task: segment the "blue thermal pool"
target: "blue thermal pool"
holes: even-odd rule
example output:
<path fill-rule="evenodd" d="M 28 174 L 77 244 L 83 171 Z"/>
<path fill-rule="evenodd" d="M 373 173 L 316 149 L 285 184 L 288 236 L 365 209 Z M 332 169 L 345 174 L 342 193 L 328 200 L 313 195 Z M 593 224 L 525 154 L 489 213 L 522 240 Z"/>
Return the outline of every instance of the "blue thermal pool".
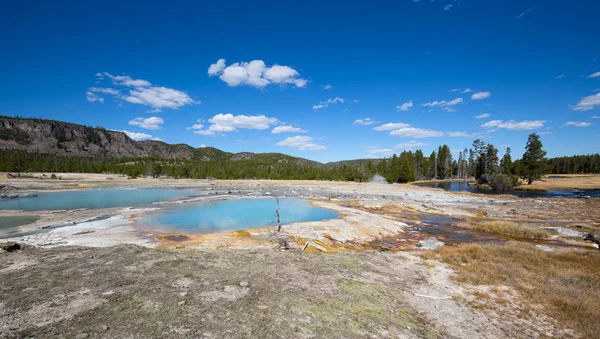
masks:
<path fill-rule="evenodd" d="M 148 214 L 139 220 L 138 225 L 164 232 L 175 233 L 197 234 L 247 229 L 276 225 L 276 219 L 275 212 L 277 204 L 275 199 L 254 199 L 250 200 L 230 200 L 187 204 L 183 206 L 169 207 L 162 212 Z M 308 200 L 296 199 L 281 199 L 279 211 L 282 225 L 296 222 L 317 221 L 331 219 L 339 217 L 338 213 L 332 210 L 315 207 L 309 204 Z"/>
<path fill-rule="evenodd" d="M 147 189 L 97 189 L 51 192 L 41 192 L 36 196 L 0 200 L 0 209 L 5 210 L 24 210 L 28 211 L 43 210 L 63 210 L 85 208 L 103 208 L 133 206 L 138 206 L 157 202 L 170 200 L 194 194 L 194 191 L 190 190 L 176 189 L 151 188 Z"/>

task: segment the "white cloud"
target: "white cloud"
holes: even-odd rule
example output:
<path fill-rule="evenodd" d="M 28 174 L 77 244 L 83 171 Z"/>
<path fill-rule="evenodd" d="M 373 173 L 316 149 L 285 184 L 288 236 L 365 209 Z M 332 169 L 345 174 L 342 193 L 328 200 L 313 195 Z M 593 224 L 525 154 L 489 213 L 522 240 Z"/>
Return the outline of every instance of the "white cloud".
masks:
<path fill-rule="evenodd" d="M 595 119 L 600 119 L 600 116 L 593 116 L 590 118 Z"/>
<path fill-rule="evenodd" d="M 102 103 L 104 102 L 104 98 L 100 97 L 93 93 L 88 91 L 87 93 L 86 91 L 86 98 L 88 102 L 98 102 Z"/>
<path fill-rule="evenodd" d="M 403 137 L 420 138 L 441 137 L 443 136 L 443 132 L 412 127 L 405 127 L 403 128 L 397 129 L 390 132 L 390 135 L 395 136 Z"/>
<path fill-rule="evenodd" d="M 449 91 L 450 92 L 460 92 L 464 94 L 473 92 L 473 90 L 469 88 L 464 89 L 456 88 Z"/>
<path fill-rule="evenodd" d="M 584 122 L 580 122 L 570 121 L 566 123 L 565 122 L 565 126 L 583 127 L 588 127 L 592 125 L 592 123 Z"/>
<path fill-rule="evenodd" d="M 196 130 L 192 132 L 195 134 L 205 136 L 214 136 L 215 134 L 215 132 L 208 130 Z"/>
<path fill-rule="evenodd" d="M 313 110 L 316 110 L 327 107 L 331 104 L 344 103 L 345 99 L 338 97 L 336 97 L 332 99 L 331 98 L 323 101 L 319 102 L 319 104 L 313 106 Z"/>
<path fill-rule="evenodd" d="M 278 126 L 274 128 L 271 132 L 274 134 L 287 133 L 305 133 L 306 131 L 298 127 L 291 126 L 287 125 L 283 126 Z"/>
<path fill-rule="evenodd" d="M 589 78 L 596 78 L 600 77 L 600 71 L 598 72 L 596 72 L 590 75 Z"/>
<path fill-rule="evenodd" d="M 385 131 L 392 130 L 409 127 L 410 126 L 409 124 L 401 123 L 389 123 L 373 128 L 373 130 L 378 131 Z"/>
<path fill-rule="evenodd" d="M 475 137 L 475 134 L 470 134 L 466 132 L 447 132 L 446 134 L 450 137 Z"/>
<path fill-rule="evenodd" d="M 412 149 L 419 147 L 427 146 L 428 144 L 421 142 L 419 142 L 415 140 L 411 140 L 411 141 L 404 143 L 394 145 L 394 148 L 401 149 L 409 150 Z"/>
<path fill-rule="evenodd" d="M 582 98 L 578 104 L 572 108 L 573 110 L 580 111 L 586 111 L 594 109 L 598 107 L 600 107 L 600 93 L 594 95 L 592 95 Z"/>
<path fill-rule="evenodd" d="M 233 132 L 239 129 L 266 130 L 279 122 L 276 118 L 272 118 L 261 115 L 250 116 L 242 115 L 234 115 L 230 113 L 225 114 L 220 113 L 208 120 L 211 124 L 205 131 L 200 129 L 205 126 L 201 124 L 195 124 L 187 129 L 194 129 L 194 134 L 208 136 L 212 136 L 218 133 Z"/>
<path fill-rule="evenodd" d="M 131 77 L 127 76 L 116 76 L 111 74 L 107 72 L 103 72 L 103 74 L 113 80 L 113 84 L 116 85 L 123 86 L 142 87 L 146 87 L 151 85 L 151 83 L 145 80 L 137 79 L 132 79 Z"/>
<path fill-rule="evenodd" d="M 137 141 L 146 140 L 150 140 L 161 141 L 161 139 L 157 137 L 155 137 L 149 134 L 132 132 L 124 130 L 121 130 L 117 132 L 122 132 L 126 134 L 127 136 L 133 140 Z"/>
<path fill-rule="evenodd" d="M 564 78 L 565 75 L 563 74 L 559 74 L 561 75 L 556 76 L 555 79 L 559 79 Z"/>
<path fill-rule="evenodd" d="M 225 59 L 219 59 L 215 64 L 211 64 L 208 69 L 208 74 L 209 76 L 213 76 L 218 74 L 222 72 L 225 68 Z"/>
<path fill-rule="evenodd" d="M 426 107 L 430 107 L 432 108 L 437 106 L 444 107 L 448 107 L 453 106 L 459 104 L 463 102 L 463 98 L 457 98 L 450 101 L 443 100 L 441 101 L 435 101 L 422 104 L 420 105 Z"/>
<path fill-rule="evenodd" d="M 184 92 L 173 89 L 160 86 L 154 86 L 149 82 L 145 80 L 133 79 L 128 76 L 116 76 L 104 71 L 103 75 L 111 79 L 114 85 L 119 86 L 134 87 L 126 94 L 122 94 L 119 90 L 111 88 L 94 87 L 90 87 L 86 95 L 89 102 L 104 102 L 104 99 L 98 96 L 97 93 L 113 95 L 119 99 L 135 104 L 140 104 L 153 108 L 152 112 L 159 112 L 165 108 L 177 109 L 183 106 L 201 103 L 199 101 L 195 101 Z M 96 75 L 99 79 L 103 79 L 98 72 Z"/>
<path fill-rule="evenodd" d="M 480 119 L 487 118 L 491 116 L 492 115 L 488 113 L 484 113 L 484 114 L 479 115 L 474 118 L 476 119 Z"/>
<path fill-rule="evenodd" d="M 112 88 L 106 88 L 90 87 L 88 90 L 91 92 L 99 93 L 103 93 L 115 95 L 119 95 L 121 93 L 117 90 Z"/>
<path fill-rule="evenodd" d="M 132 126 L 138 126 L 145 129 L 152 130 L 157 130 L 161 128 L 161 126 L 160 125 L 164 124 L 164 120 L 161 118 L 157 117 L 153 117 L 147 118 L 145 119 L 141 117 L 138 117 L 128 122 L 130 123 L 127 123 Z"/>
<path fill-rule="evenodd" d="M 492 120 L 480 126 L 486 129 L 494 129 L 501 128 L 499 129 L 518 130 L 530 130 L 537 129 L 543 127 L 546 121 L 542 120 L 529 121 L 527 120 L 519 122 L 512 120 L 508 121 L 498 120 Z"/>
<path fill-rule="evenodd" d="M 289 137 L 284 140 L 277 143 L 276 145 L 282 147 L 290 147 L 295 148 L 299 150 L 323 150 L 327 148 L 323 145 L 313 143 L 313 138 L 308 136 L 295 136 L 293 137 Z"/>
<path fill-rule="evenodd" d="M 227 67 L 224 59 L 219 59 L 215 64 L 211 64 L 208 69 L 208 76 L 214 76 L 219 75 L 219 78 L 230 86 L 233 87 L 245 85 L 262 88 L 270 84 L 292 84 L 298 87 L 304 87 L 308 81 L 299 77 L 299 73 L 294 69 L 288 66 L 276 65 L 269 67 L 261 60 L 255 60 L 248 62 L 234 63 Z"/>
<path fill-rule="evenodd" d="M 173 89 L 162 87 L 136 87 L 135 89 L 130 91 L 130 95 L 122 96 L 122 99 L 131 103 L 146 105 L 151 107 L 158 111 L 164 108 L 178 109 L 180 107 L 198 103 L 190 98 L 186 93 Z"/>
<path fill-rule="evenodd" d="M 367 151 L 367 158 L 375 158 L 389 156 L 393 155 L 396 151 L 394 149 L 382 148 L 372 148 Z"/>
<path fill-rule="evenodd" d="M 205 144 L 201 144 L 201 146 L 200 144 L 198 148 L 205 148 L 208 146 Z"/>
<path fill-rule="evenodd" d="M 528 9 L 524 12 L 521 13 L 515 18 L 519 19 L 521 18 L 533 10 L 533 8 L 530 8 Z"/>
<path fill-rule="evenodd" d="M 328 85 L 324 85 L 323 88 L 326 90 L 332 89 L 332 85 L 330 84 L 326 84 Z"/>
<path fill-rule="evenodd" d="M 412 106 L 413 108 L 413 102 L 411 101 L 409 101 L 404 103 L 401 105 L 395 107 L 400 111 L 408 111 Z"/>
<path fill-rule="evenodd" d="M 358 119 L 354 121 L 354 124 L 360 125 L 364 125 L 366 126 L 378 123 L 380 122 L 374 120 L 371 118 L 365 118 L 363 119 Z"/>
<path fill-rule="evenodd" d="M 471 97 L 472 100 L 480 100 L 488 98 L 492 95 L 491 94 L 490 92 L 480 92 L 473 94 Z"/>
<path fill-rule="evenodd" d="M 444 6 L 444 11 L 448 11 L 455 5 L 453 4 L 448 4 Z"/>

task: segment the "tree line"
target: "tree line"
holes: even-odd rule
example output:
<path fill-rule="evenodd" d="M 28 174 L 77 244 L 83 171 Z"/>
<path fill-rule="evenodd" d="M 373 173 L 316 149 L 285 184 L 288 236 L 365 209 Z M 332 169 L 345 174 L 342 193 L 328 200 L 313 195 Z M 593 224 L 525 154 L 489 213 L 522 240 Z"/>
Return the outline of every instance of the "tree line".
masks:
<path fill-rule="evenodd" d="M 500 158 L 498 149 L 492 144 L 487 144 L 478 139 L 473 142 L 472 148 L 459 151 L 458 158 L 454 158 L 448 145 L 442 145 L 427 156 L 421 150 L 401 152 L 385 159 L 354 161 L 333 166 L 308 164 L 290 157 L 280 157 L 264 155 L 242 160 L 212 160 L 208 161 L 173 159 L 164 159 L 153 157 L 117 157 L 95 156 L 86 157 L 76 156 L 60 156 L 33 152 L 9 150 L 0 150 L 1 161 L 0 171 L 9 172 L 65 172 L 88 173 L 118 173 L 134 178 L 141 176 L 203 179 L 207 178 L 226 179 L 277 179 L 353 181 L 362 182 L 368 181 L 376 174 L 381 174 L 389 183 L 403 183 L 421 180 L 463 178 L 475 178 L 481 185 L 488 185 L 497 190 L 507 190 L 517 184 L 519 177 L 529 183 L 539 179 L 544 173 L 599 173 L 599 155 L 567 157 L 545 160 L 546 153 L 538 135 L 530 134 L 526 146 L 526 151 L 520 159 L 513 161 L 509 147 Z"/>

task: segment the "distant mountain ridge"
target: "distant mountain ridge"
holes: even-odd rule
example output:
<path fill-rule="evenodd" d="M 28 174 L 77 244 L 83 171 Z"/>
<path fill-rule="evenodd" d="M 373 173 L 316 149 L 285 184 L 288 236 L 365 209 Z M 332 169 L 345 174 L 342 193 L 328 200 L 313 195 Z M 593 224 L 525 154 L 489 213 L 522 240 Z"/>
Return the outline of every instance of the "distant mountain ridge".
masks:
<path fill-rule="evenodd" d="M 307 159 L 295 157 L 280 153 L 254 153 L 250 152 L 230 153 L 211 147 L 195 148 L 186 144 L 170 144 L 160 141 L 147 140 L 143 141 L 135 141 L 122 132 L 110 130 L 98 127 L 92 127 L 54 120 L 0 116 L 0 149 L 17 150 L 67 156 L 91 157 L 95 156 L 118 157 L 156 157 L 164 159 L 179 159 L 205 161 L 232 161 L 254 159 L 267 159 L 275 161 L 289 160 L 311 166 L 323 166 L 324 164 Z"/>

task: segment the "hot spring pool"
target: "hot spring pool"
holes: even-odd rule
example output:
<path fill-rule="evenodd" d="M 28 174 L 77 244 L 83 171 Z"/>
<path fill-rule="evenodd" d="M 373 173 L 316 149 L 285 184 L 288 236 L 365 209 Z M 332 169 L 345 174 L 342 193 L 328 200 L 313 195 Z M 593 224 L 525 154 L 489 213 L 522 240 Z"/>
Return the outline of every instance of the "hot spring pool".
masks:
<path fill-rule="evenodd" d="M 163 232 L 174 233 L 197 234 L 248 229 L 276 225 L 275 210 L 277 206 L 275 199 L 253 199 L 251 200 L 231 200 L 186 204 L 185 206 L 169 207 L 161 212 L 148 214 L 139 220 L 138 225 Z M 338 213 L 332 210 L 311 206 L 307 200 L 297 199 L 280 199 L 280 215 L 282 224 L 288 224 L 296 222 L 317 221 L 331 219 L 339 217 Z"/>
<path fill-rule="evenodd" d="M 115 207 L 138 206 L 156 202 L 169 200 L 194 194 L 192 190 L 175 189 L 149 188 L 147 189 L 97 189 L 49 192 L 40 192 L 36 197 L 26 197 L 0 200 L 0 209 L 7 210 L 24 210 L 28 211 L 43 210 L 64 210 L 84 208 L 106 208 Z"/>

